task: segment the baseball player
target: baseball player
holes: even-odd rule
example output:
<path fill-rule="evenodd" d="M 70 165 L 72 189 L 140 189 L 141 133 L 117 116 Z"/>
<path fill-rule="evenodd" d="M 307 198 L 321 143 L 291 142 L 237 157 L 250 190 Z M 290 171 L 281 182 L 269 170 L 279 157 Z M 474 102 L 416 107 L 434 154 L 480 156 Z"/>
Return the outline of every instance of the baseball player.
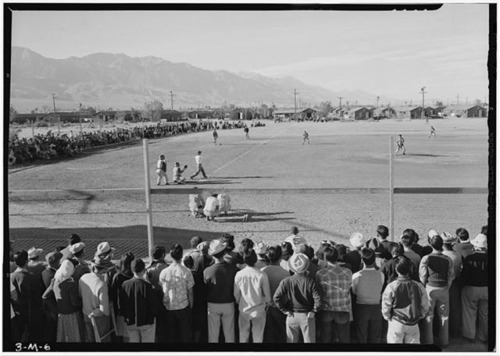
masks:
<path fill-rule="evenodd" d="M 167 165 L 164 154 L 161 154 L 157 162 L 157 168 L 156 173 L 158 177 L 157 179 L 157 183 L 158 187 L 160 185 L 163 178 L 165 179 L 165 184 L 168 185 L 168 179 L 166 171 L 167 171 Z"/>

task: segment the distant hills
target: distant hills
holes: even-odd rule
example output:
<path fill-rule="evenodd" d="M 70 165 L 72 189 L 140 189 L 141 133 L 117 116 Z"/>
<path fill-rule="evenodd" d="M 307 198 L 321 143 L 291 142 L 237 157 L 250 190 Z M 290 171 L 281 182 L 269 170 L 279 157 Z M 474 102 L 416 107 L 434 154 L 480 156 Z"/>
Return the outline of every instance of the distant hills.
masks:
<path fill-rule="evenodd" d="M 11 103 L 19 113 L 52 106 L 52 93 L 56 94 L 56 105 L 59 110 L 77 109 L 80 102 L 85 106 L 120 109 L 141 108 L 146 101 L 157 99 L 161 101 L 165 108 L 170 108 L 170 91 L 173 92 L 174 108 L 201 107 L 209 106 L 214 107 L 233 104 L 237 106 L 275 105 L 279 107 L 293 107 L 294 101 L 293 90 L 298 88 L 297 105 L 314 106 L 323 101 L 331 101 L 334 106 L 338 103 L 338 97 L 353 98 L 361 104 L 376 104 L 376 95 L 363 92 L 336 92 L 317 86 L 308 85 L 294 78 L 271 78 L 252 73 L 236 74 L 226 71 L 212 71 L 198 68 L 186 63 L 174 63 L 158 57 L 132 57 L 122 54 L 97 53 L 81 57 L 71 57 L 64 59 L 54 59 L 48 58 L 26 48 L 13 47 L 11 53 Z"/>

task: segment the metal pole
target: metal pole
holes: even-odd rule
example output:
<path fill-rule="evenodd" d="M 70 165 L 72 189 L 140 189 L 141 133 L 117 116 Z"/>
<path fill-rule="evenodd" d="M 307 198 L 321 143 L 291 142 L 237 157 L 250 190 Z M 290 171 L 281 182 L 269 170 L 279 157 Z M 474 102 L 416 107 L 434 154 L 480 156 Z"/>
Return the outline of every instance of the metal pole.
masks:
<path fill-rule="evenodd" d="M 393 168 L 394 154 L 393 152 L 394 148 L 394 138 L 392 135 L 390 138 L 390 194 L 390 231 L 391 241 L 394 241 L 394 166 Z"/>
<path fill-rule="evenodd" d="M 34 120 L 32 120 L 31 122 L 30 120 L 32 131 L 32 136 L 34 139 L 35 134 L 34 127 Z"/>
<path fill-rule="evenodd" d="M 55 120 L 56 112 L 55 99 L 55 95 L 53 92 L 52 97 L 53 95 L 53 102 L 54 114 L 54 118 Z M 58 116 L 57 121 L 58 119 L 58 134 L 60 134 L 60 119 Z"/>
<path fill-rule="evenodd" d="M 144 160 L 145 182 L 146 209 L 147 219 L 148 245 L 148 253 L 151 260 L 152 260 L 152 252 L 154 244 L 153 227 L 152 214 L 152 210 L 150 186 L 149 161 L 148 156 L 148 139 L 143 139 L 143 150 Z"/>

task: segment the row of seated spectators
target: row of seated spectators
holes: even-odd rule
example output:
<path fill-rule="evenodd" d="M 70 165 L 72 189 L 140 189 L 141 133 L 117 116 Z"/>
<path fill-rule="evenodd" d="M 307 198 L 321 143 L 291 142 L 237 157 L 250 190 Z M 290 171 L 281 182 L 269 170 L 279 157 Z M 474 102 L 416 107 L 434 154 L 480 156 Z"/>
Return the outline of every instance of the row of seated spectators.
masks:
<path fill-rule="evenodd" d="M 82 132 L 75 135 L 72 130 L 70 134 L 64 134 L 60 135 L 50 131 L 45 134 L 38 134 L 31 138 L 20 138 L 16 136 L 9 138 L 9 155 L 8 160 L 9 166 L 31 162 L 38 160 L 48 160 L 57 158 L 71 157 L 80 154 L 84 149 L 112 144 L 128 142 L 143 138 L 152 139 L 193 132 L 205 131 L 215 129 L 228 129 L 243 128 L 246 124 L 241 121 L 205 121 L 200 120 L 178 123 L 159 123 L 155 125 L 128 127 L 130 128 L 118 128 L 111 130 L 106 130 L 91 132 Z M 264 126 L 260 122 L 256 122 L 255 126 Z"/>
<path fill-rule="evenodd" d="M 237 342 L 298 343 L 359 344 L 406 343 L 448 346 L 450 334 L 484 342 L 488 341 L 488 277 L 487 226 L 473 240 L 462 227 L 453 234 L 431 230 L 428 235 L 428 245 L 420 245 L 418 236 L 413 229 L 406 229 L 398 242 L 388 241 L 388 228 L 380 224 L 376 229 L 377 237 L 366 239 L 359 233 L 351 234 L 350 247 L 330 240 L 321 241 L 316 251 L 296 227 L 279 245 L 269 246 L 263 241 L 256 242 L 244 237 L 237 249 L 230 233 L 209 242 L 196 236 L 191 239 L 191 249 L 186 251 L 177 243 L 171 247 L 168 261 L 165 246 L 156 246 L 152 252 L 152 260 L 146 262 L 130 253 L 123 254 L 118 264 L 113 259 L 115 249 L 107 242 L 101 242 L 90 261 L 85 259 L 85 245 L 77 234 L 70 235 L 69 244 L 47 254 L 45 263 L 40 260 L 42 250 L 33 248 L 28 251 L 11 252 L 11 341 L 82 342 L 109 341 L 120 342 L 193 342 L 200 343 Z M 114 328 L 113 338 L 104 335 Z"/>

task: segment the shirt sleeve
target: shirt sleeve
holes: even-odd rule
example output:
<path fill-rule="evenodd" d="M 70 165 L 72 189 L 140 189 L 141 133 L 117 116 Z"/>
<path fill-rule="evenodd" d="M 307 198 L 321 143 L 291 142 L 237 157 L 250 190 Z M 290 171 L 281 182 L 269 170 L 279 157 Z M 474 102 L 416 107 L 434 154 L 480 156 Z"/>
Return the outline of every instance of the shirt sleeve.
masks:
<path fill-rule="evenodd" d="M 271 294 L 269 281 L 267 276 L 264 272 L 263 274 L 262 285 L 263 293 L 265 301 L 266 304 L 270 304 L 272 299 L 272 295 Z"/>
<path fill-rule="evenodd" d="M 239 304 L 240 299 L 241 295 L 241 292 L 238 283 L 238 275 L 236 275 L 235 278 L 234 282 L 233 293 L 235 300 L 236 303 Z"/>
<path fill-rule="evenodd" d="M 423 284 L 425 286 L 427 282 L 428 276 L 428 256 L 424 256 L 421 261 L 420 263 L 419 270 L 419 276 L 420 280 Z"/>
<path fill-rule="evenodd" d="M 417 284 L 421 294 L 421 314 L 419 315 L 426 316 L 430 306 L 429 302 L 429 299 L 426 291 L 423 285 L 416 283 Z"/>
<path fill-rule="evenodd" d="M 108 290 L 107 285 L 104 284 L 100 289 L 98 293 L 99 303 L 99 309 L 104 315 L 109 316 L 110 314 L 109 301 Z"/>
<path fill-rule="evenodd" d="M 360 276 L 358 272 L 357 272 L 352 275 L 352 291 L 354 295 L 357 295 L 357 288 L 359 280 L 359 276 Z"/>
<path fill-rule="evenodd" d="M 284 280 L 282 280 L 279 284 L 277 289 L 276 290 L 273 298 L 276 305 L 284 314 L 285 314 L 290 311 L 286 309 L 286 300 L 285 302 L 286 296 L 284 284 Z"/>
<path fill-rule="evenodd" d="M 382 314 L 385 320 L 390 320 L 392 317 L 392 306 L 394 298 L 394 293 L 392 288 L 392 284 L 389 284 L 383 293 L 382 298 L 381 309 L 382 307 Z"/>
<path fill-rule="evenodd" d="M 313 312 L 316 313 L 321 309 L 323 302 L 321 294 L 317 286 L 316 280 L 314 279 L 309 280 L 311 281 L 312 292 L 314 301 Z"/>
<path fill-rule="evenodd" d="M 454 278 L 455 278 L 454 273 L 454 265 L 453 260 L 449 257 L 447 255 L 448 262 L 449 260 L 448 278 L 448 285 L 451 286 L 451 284 Z"/>

